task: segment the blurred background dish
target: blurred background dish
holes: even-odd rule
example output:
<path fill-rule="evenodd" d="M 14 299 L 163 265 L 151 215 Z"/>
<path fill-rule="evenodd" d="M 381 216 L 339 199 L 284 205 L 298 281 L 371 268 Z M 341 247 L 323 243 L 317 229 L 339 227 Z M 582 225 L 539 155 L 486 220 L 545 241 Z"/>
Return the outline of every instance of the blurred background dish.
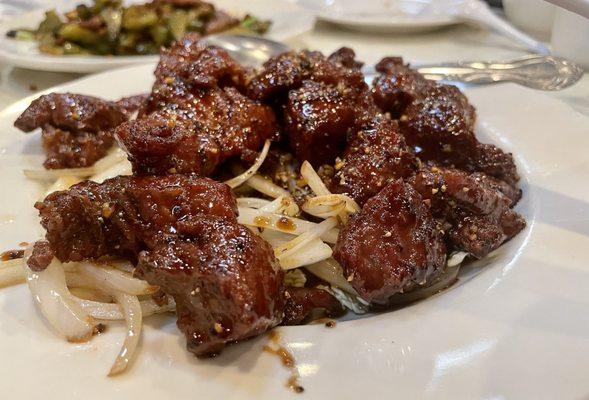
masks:
<path fill-rule="evenodd" d="M 541 42 L 519 30 L 492 11 L 487 3 L 481 0 L 366 0 L 359 2 L 352 0 L 299 0 L 299 4 L 316 13 L 317 17 L 328 22 L 359 31 L 382 33 L 412 33 L 428 31 L 462 23 L 484 27 L 491 29 L 518 42 L 532 52 L 543 54 L 549 54 L 548 48 Z"/>
<path fill-rule="evenodd" d="M 299 4 L 315 12 L 319 18 L 325 21 L 363 31 L 385 33 L 410 33 L 428 31 L 451 25 L 462 22 L 454 16 L 446 14 L 443 10 L 436 6 L 436 2 L 428 0 L 367 0 L 363 1 L 351 0 L 298 0 Z"/>
<path fill-rule="evenodd" d="M 43 3 L 44 8 L 1 20 L 0 25 L 0 61 L 15 66 L 37 70 L 86 73 L 100 71 L 117 67 L 153 62 L 157 60 L 157 55 L 121 56 L 102 56 L 88 55 L 56 56 L 44 54 L 39 51 L 37 42 L 17 40 L 5 36 L 8 31 L 25 27 L 35 29 L 44 18 L 47 5 Z M 211 2 L 218 8 L 235 15 L 253 14 L 262 19 L 268 19 L 273 22 L 265 36 L 273 40 L 283 41 L 311 29 L 314 22 L 313 14 L 301 7 L 288 0 L 251 0 L 246 3 L 239 3 L 229 0 L 215 0 Z M 66 11 L 79 2 L 67 2 L 67 6 L 62 3 L 58 8 L 59 11 Z M 132 3 L 144 3 L 145 1 L 135 1 Z"/>

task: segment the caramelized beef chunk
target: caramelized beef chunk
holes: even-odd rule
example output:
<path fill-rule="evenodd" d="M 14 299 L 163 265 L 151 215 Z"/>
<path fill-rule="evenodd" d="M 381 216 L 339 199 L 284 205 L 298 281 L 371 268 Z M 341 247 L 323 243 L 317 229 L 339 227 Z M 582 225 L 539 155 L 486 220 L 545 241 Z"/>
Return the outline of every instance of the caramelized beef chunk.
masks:
<path fill-rule="evenodd" d="M 315 51 L 288 52 L 269 59 L 257 73 L 251 78 L 247 86 L 248 95 L 255 99 L 266 101 L 275 100 L 281 96 L 287 94 L 289 90 L 299 88 L 305 80 L 311 80 L 333 86 L 347 92 L 347 94 L 353 96 L 366 90 L 367 86 L 364 81 L 364 77 L 354 59 L 354 55 L 351 49 L 340 49 L 327 59 L 322 53 Z"/>
<path fill-rule="evenodd" d="M 466 251 L 478 258 L 482 258 L 521 231 L 525 226 L 525 222 L 522 217 L 510 208 L 519 198 L 521 194 L 519 190 L 514 190 L 508 185 L 493 178 L 480 173 L 471 174 L 460 170 L 433 166 L 420 171 L 409 181 L 422 196 L 425 202 L 431 206 L 431 212 L 440 222 L 447 232 L 447 240 L 453 249 Z"/>
<path fill-rule="evenodd" d="M 143 113 L 150 95 L 149 93 L 142 94 L 126 97 L 119 99 L 116 103 L 119 108 L 125 115 L 128 120 L 137 113 L 140 115 Z"/>
<path fill-rule="evenodd" d="M 32 252 L 27 261 L 27 265 L 31 270 L 39 272 L 45 270 L 49 265 L 53 259 L 54 255 L 49 242 L 41 240 L 36 242 L 33 246 Z"/>
<path fill-rule="evenodd" d="M 371 303 L 385 305 L 390 296 L 409 289 L 418 284 L 422 284 L 438 276 L 445 264 L 446 250 L 442 236 L 437 225 L 419 193 L 412 187 L 401 180 L 397 180 L 388 184 L 382 191 L 367 201 L 361 212 L 352 216 L 349 223 L 341 229 L 334 251 L 334 258 L 342 265 L 345 275 L 362 298 Z"/>
<path fill-rule="evenodd" d="M 176 300 L 179 328 L 186 336 L 188 350 L 199 356 L 212 356 L 220 352 L 226 344 L 258 335 L 280 323 L 283 315 L 284 302 L 283 273 L 275 260 L 272 248 L 262 239 L 234 221 L 214 216 L 201 216 L 183 221 L 179 227 L 182 239 L 142 253 L 139 258 L 136 274 L 150 283 L 159 286 Z"/>
<path fill-rule="evenodd" d="M 43 164 L 46 169 L 52 169 L 87 167 L 92 165 L 107 154 L 108 150 L 114 145 L 114 139 L 111 131 L 107 131 L 89 132 L 85 131 L 75 132 L 64 130 L 47 125 L 42 130 L 41 138 L 43 147 L 46 153 L 46 159 Z"/>
<path fill-rule="evenodd" d="M 317 288 L 305 288 L 290 287 L 286 289 L 286 302 L 284 310 L 284 318 L 281 325 L 299 325 L 311 315 L 315 311 L 323 311 L 324 315 L 328 317 L 338 317 L 344 314 L 345 310 L 339 301 L 327 291 Z"/>
<path fill-rule="evenodd" d="M 69 190 L 50 193 L 43 202 L 39 202 L 34 206 L 39 210 L 42 226 L 47 230 L 46 237 L 58 259 L 64 262 L 96 258 L 106 255 L 118 255 L 134 260 L 140 251 L 171 240 L 177 236 L 178 223 L 190 216 L 203 214 L 220 216 L 232 221 L 236 220 L 236 201 L 229 187 L 206 178 L 199 178 L 192 176 L 171 175 L 163 177 L 117 177 L 100 184 L 88 181 L 72 186 Z"/>
<path fill-rule="evenodd" d="M 398 57 L 386 57 L 377 64 L 375 69 L 382 74 L 374 79 L 373 83 L 372 94 L 376 103 L 381 109 L 391 113 L 392 117 L 396 119 L 400 118 L 407 107 L 415 98 L 429 86 L 435 85 L 435 82 L 427 80 L 417 71 L 404 64 L 402 58 Z"/>
<path fill-rule="evenodd" d="M 65 130 L 76 132 L 80 131 L 95 132 L 106 130 L 118 125 L 124 120 L 124 116 L 115 103 L 89 96 L 67 93 L 52 93 L 40 97 L 32 102 L 26 110 L 19 116 L 13 125 L 26 132 L 48 125 Z"/>
<path fill-rule="evenodd" d="M 169 50 L 163 50 L 161 59 L 156 70 L 156 81 L 146 107 L 142 111 L 140 118 L 117 127 L 115 135 L 128 153 L 135 174 L 195 173 L 202 176 L 209 176 L 224 161 L 233 157 L 240 157 L 249 161 L 261 147 L 266 139 L 273 138 L 279 133 L 274 113 L 270 107 L 248 98 L 240 92 L 244 71 L 224 50 L 199 43 L 189 34 Z"/>
<path fill-rule="evenodd" d="M 126 119 L 125 114 L 115 103 L 84 95 L 65 93 L 52 93 L 40 97 L 32 102 L 28 108 L 19 116 L 14 125 L 27 133 L 37 128 L 42 128 L 42 144 L 48 156 L 43 166 L 49 169 L 85 167 L 93 164 L 105 155 L 114 142 L 111 129 L 117 126 Z"/>
<path fill-rule="evenodd" d="M 325 164 L 333 164 L 335 158 L 343 152 L 348 134 L 355 122 L 355 104 L 347 99 L 337 88 L 322 83 L 311 81 L 305 81 L 301 87 L 290 91 L 288 96 L 288 100 L 284 108 L 285 132 L 288 136 L 291 148 L 296 156 L 300 161 L 309 161 L 315 168 Z"/>
<path fill-rule="evenodd" d="M 514 186 L 519 179 L 512 155 L 504 152 L 495 146 L 480 143 L 474 133 L 476 118 L 475 110 L 458 88 L 448 85 L 442 85 L 426 79 L 416 71 L 403 64 L 400 58 L 385 58 L 376 67 L 383 74 L 375 79 L 373 86 L 373 95 L 375 102 L 383 111 L 390 112 L 393 117 L 399 119 L 401 132 L 405 136 L 407 143 L 415 149 L 418 157 L 425 161 L 433 161 L 445 166 L 452 166 L 472 172 L 482 172 L 502 180 Z"/>
<path fill-rule="evenodd" d="M 184 99 L 189 94 L 199 89 L 214 88 L 218 86 L 234 86 L 241 88 L 244 84 L 246 71 L 224 50 L 215 46 L 210 46 L 198 41 L 200 37 L 195 33 L 189 33 L 168 49 L 162 49 L 159 62 L 154 74 L 156 78 L 148 104 L 147 111 L 154 111 L 169 103 L 173 103 L 175 98 Z"/>
<path fill-rule="evenodd" d="M 190 97 L 191 101 L 180 104 L 171 103 L 161 110 L 121 125 L 116 130 L 115 135 L 126 150 L 132 163 L 134 172 L 138 174 L 167 174 L 170 170 L 180 173 L 195 173 L 202 176 L 208 176 L 224 161 L 232 157 L 244 157 L 259 150 L 265 140 L 273 138 L 278 131 L 273 111 L 268 107 L 248 99 L 232 87 L 208 89 Z"/>
<path fill-rule="evenodd" d="M 347 194 L 362 205 L 386 186 L 388 182 L 401 178 L 405 178 L 411 176 L 417 168 L 417 162 L 413 153 L 405 143 L 403 136 L 399 134 L 397 123 L 382 116 L 376 116 L 369 125 L 358 131 L 354 137 L 349 141 L 342 160 L 336 163 L 335 168 L 337 172 L 328 184 L 332 192 Z"/>

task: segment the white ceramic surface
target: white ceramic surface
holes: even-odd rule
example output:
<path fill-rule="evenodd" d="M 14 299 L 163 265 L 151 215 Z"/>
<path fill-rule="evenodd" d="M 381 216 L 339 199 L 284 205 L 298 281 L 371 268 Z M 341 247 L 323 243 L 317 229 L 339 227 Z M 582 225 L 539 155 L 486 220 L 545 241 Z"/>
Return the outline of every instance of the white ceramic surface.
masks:
<path fill-rule="evenodd" d="M 360 1 L 354 0 L 298 0 L 299 4 L 316 13 L 319 19 L 358 30 L 372 32 L 381 32 L 408 33 L 433 30 L 460 22 L 457 18 L 443 13 L 430 6 L 437 0 L 364 0 Z"/>
<path fill-rule="evenodd" d="M 574 61 L 584 66 L 586 71 L 589 70 L 589 19 L 582 16 L 563 9 L 557 11 L 552 31 L 551 44 L 554 54 Z"/>
<path fill-rule="evenodd" d="M 545 40 L 549 39 L 557 7 L 543 0 L 503 0 L 503 5 L 505 13 L 509 21 L 522 30 L 540 39 Z"/>
<path fill-rule="evenodd" d="M 170 318 L 147 319 L 141 350 L 132 370 L 124 376 L 112 379 L 104 377 L 122 341 L 123 327 L 111 324 L 106 333 L 85 344 L 69 344 L 54 335 L 34 308 L 26 286 L 0 290 L 0 393 L 15 399 L 176 399 L 194 398 L 257 399 L 356 399 L 360 398 L 445 399 L 580 399 L 589 396 L 585 365 L 589 365 L 589 275 L 586 268 L 589 263 L 589 164 L 586 151 L 589 145 L 589 119 L 559 100 L 511 84 L 468 89 L 467 94 L 479 110 L 479 137 L 515 153 L 523 179 L 524 198 L 517 208 L 528 220 L 528 228 L 492 256 L 465 269 L 459 282 L 446 292 L 406 308 L 338 324 L 334 330 L 321 325 L 281 328 L 286 345 L 295 355 L 305 393 L 297 396 L 283 386 L 289 374 L 276 358 L 260 351 L 268 339 L 263 337 L 233 346 L 215 360 L 197 360 L 184 350 L 184 341 Z M 17 102 L 0 113 L 0 177 L 3 187 L 0 197 L 0 248 L 8 250 L 22 241 L 33 241 L 41 232 L 32 205 L 40 194 L 39 186 L 23 178 L 22 169 L 42 163 L 38 134 L 21 134 L 11 124 L 32 98 Z M 61 86 L 53 90 L 85 93 L 113 99 L 149 90 L 153 65 L 115 70 Z"/>
<path fill-rule="evenodd" d="M 40 53 L 35 42 L 29 41 L 18 41 L 5 37 L 7 30 L 23 27 L 35 28 L 43 18 L 44 10 L 38 10 L 0 22 L 0 61 L 20 67 L 39 70 L 69 72 L 95 72 L 125 66 L 142 64 L 156 61 L 158 56 L 53 56 Z M 213 3 L 220 8 L 231 12 L 237 15 L 242 15 L 248 12 L 265 19 L 271 19 L 274 23 L 265 37 L 275 40 L 282 41 L 302 33 L 312 28 L 314 21 L 313 14 L 288 0 L 249 0 L 236 6 L 236 2 L 231 0 L 214 0 Z"/>

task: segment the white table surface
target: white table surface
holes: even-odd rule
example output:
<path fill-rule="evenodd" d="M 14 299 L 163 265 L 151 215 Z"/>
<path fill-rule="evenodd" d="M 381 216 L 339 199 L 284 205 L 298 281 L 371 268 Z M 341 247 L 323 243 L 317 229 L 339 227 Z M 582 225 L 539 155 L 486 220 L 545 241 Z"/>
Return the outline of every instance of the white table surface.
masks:
<path fill-rule="evenodd" d="M 466 26 L 456 26 L 425 34 L 400 35 L 363 33 L 356 32 L 325 23 L 318 22 L 314 30 L 289 40 L 289 44 L 297 48 L 309 48 L 329 52 L 345 45 L 354 48 L 360 60 L 373 64 L 385 55 L 400 55 L 409 61 L 422 63 L 463 60 L 494 60 L 507 59 L 525 55 L 525 50 L 504 37 L 482 29 Z M 35 90 L 41 90 L 78 78 L 79 74 L 33 71 L 0 64 L 0 110 L 21 98 L 31 95 Z M 572 87 L 559 92 L 538 92 L 539 95 L 548 95 L 559 99 L 583 114 L 589 116 L 589 75 L 586 75 L 582 80 Z"/>

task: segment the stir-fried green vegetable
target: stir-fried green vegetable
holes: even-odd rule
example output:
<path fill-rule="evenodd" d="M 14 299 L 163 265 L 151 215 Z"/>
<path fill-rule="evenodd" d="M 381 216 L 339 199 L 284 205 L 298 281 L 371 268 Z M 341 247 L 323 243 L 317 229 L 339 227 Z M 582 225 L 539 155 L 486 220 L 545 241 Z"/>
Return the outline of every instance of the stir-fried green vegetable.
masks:
<path fill-rule="evenodd" d="M 197 0 L 154 0 L 150 3 L 123 7 L 121 0 L 95 0 L 92 5 L 81 4 L 61 17 L 54 11 L 45 12 L 45 17 L 36 30 L 20 29 L 9 31 L 6 36 L 19 40 L 37 40 L 41 52 L 56 55 L 87 54 L 102 55 L 123 55 L 156 54 L 160 47 L 169 45 L 180 38 L 187 32 L 196 32 L 204 35 L 226 31 L 250 34 L 264 34 L 270 27 L 272 21 L 262 20 L 248 14 L 241 19 L 235 18 L 224 12 L 215 8 L 212 4 Z"/>

